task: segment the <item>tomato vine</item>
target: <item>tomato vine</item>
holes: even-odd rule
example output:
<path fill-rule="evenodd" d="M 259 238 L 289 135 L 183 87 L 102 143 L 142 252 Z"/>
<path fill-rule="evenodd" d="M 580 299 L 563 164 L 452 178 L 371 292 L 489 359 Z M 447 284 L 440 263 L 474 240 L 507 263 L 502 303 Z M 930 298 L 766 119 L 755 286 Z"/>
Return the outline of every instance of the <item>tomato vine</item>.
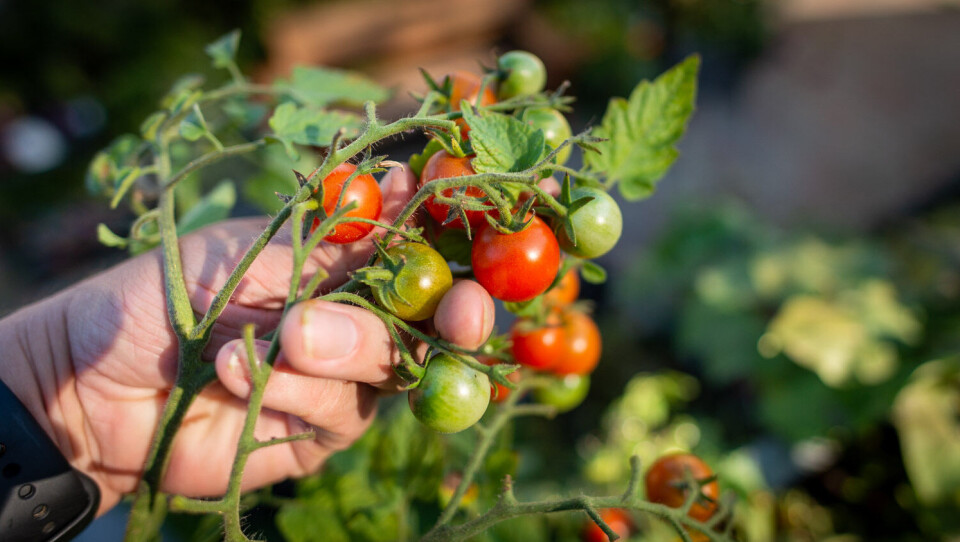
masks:
<path fill-rule="evenodd" d="M 95 157 L 86 183 L 116 206 L 126 199 L 137 216 L 126 239 L 100 226 L 102 242 L 138 252 L 160 244 L 168 317 L 178 340 L 178 371 L 144 467 L 127 532 L 127 541 L 152 540 L 168 510 L 221 515 L 226 540 L 243 542 L 241 478 L 248 458 L 259 449 L 314 436 L 309 432 L 260 442 L 253 435 L 269 377 L 280 350 L 279 333 L 266 333 L 270 346 L 262 357 L 255 352 L 253 325 L 242 328 L 252 385 L 246 415 L 225 495 L 213 500 L 161 495 L 159 488 L 170 459 L 172 441 L 193 399 L 216 378 L 213 366 L 200 360 L 213 328 L 252 264 L 285 223 L 291 223 L 293 273 L 283 311 L 311 297 L 363 307 L 383 321 L 403 361 L 395 368 L 411 390 L 411 405 L 420 419 L 445 432 L 472 426 L 480 438 L 450 499 L 423 540 L 466 539 L 500 521 L 524 514 L 582 510 L 613 540 L 617 536 L 597 510 L 612 507 L 632 509 L 665 519 L 688 542 L 691 528 L 714 540 L 729 540 L 715 529 L 729 516 L 732 504 L 725 501 L 707 522 L 687 516 L 703 481 L 685 480 L 694 491 L 678 509 L 639 498 L 639 463 L 633 461 L 633 474 L 624 495 L 519 502 L 508 476 L 494 508 L 454 526 L 460 503 L 499 432 L 517 416 L 551 416 L 582 401 L 599 354 L 599 332 L 590 317 L 571 305 L 578 289 L 565 277 L 579 269 L 585 280 L 602 281 L 604 270 L 588 260 L 608 251 L 621 235 L 620 208 L 606 191 L 617 185 L 626 199 L 645 198 L 676 157 L 675 146 L 693 109 L 698 58 L 691 57 L 653 82 L 642 82 L 628 100 L 614 100 L 599 126 L 573 136 L 563 115 L 572 101 L 565 86 L 543 93 L 544 67 L 537 57 L 517 50 L 503 56 L 498 68 L 482 76 L 455 74 L 439 82 L 427 75 L 428 90 L 416 114 L 387 123 L 378 118 L 376 103 L 386 92 L 364 79 L 318 68 L 295 70 L 291 80 L 268 85 L 248 83 L 234 60 L 240 35 L 233 32 L 206 48 L 215 66 L 227 70 L 231 80 L 219 88 L 204 91 L 195 79 L 182 80 L 165 100 L 165 108 L 144 121 L 138 143 L 115 144 Z M 217 162 L 256 151 L 268 145 L 280 145 L 291 160 L 305 148 L 324 147 L 323 161 L 309 174 L 296 173 L 296 190 L 279 196 L 283 204 L 240 259 L 206 309 L 196 315 L 188 297 L 179 245 L 177 189 L 185 180 Z M 423 206 L 431 210 L 438 229 L 460 227 L 473 248 L 472 270 L 480 283 L 532 326 L 562 319 L 562 340 L 577 342 L 586 334 L 593 344 L 563 345 L 566 350 L 527 366 L 577 375 L 566 400 L 522 403 L 532 390 L 535 397 L 557 397 L 557 374 L 525 371 L 517 382 L 514 363 L 483 363 L 491 355 L 512 360 L 504 344 L 467 350 L 426 333 L 409 322 L 429 318 L 436 307 L 437 292 L 419 292 L 403 278 L 421 269 L 405 270 L 435 239 L 422 229 L 405 226 Z M 345 194 L 362 183 L 379 196 L 372 174 L 403 165 L 372 153 L 378 142 L 414 130 L 432 138 L 422 155 L 411 157 L 411 167 L 425 171 L 418 190 L 391 223 L 381 222 L 379 202 L 357 213 L 364 202 Z M 321 267 L 303 282 L 305 265 L 312 251 L 323 242 L 375 242 L 376 252 L 345 284 L 318 296 L 316 291 L 328 274 Z M 452 366 L 475 378 L 476 411 L 460 424 L 437 424 L 421 401 L 444 386 L 431 376 Z M 252 141 L 225 145 L 209 110 L 255 97 L 274 100 L 268 134 Z M 509 280 L 536 278 L 536 283 L 500 288 L 492 276 L 518 259 L 530 237 L 541 241 L 529 266 L 512 270 Z M 486 410 L 490 385 L 512 390 L 485 422 L 472 424 Z M 188 160 L 175 156 L 173 146 L 184 141 L 211 148 Z M 402 337 L 412 337 L 428 345 L 432 357 L 419 361 Z M 437 283 L 449 289 L 452 275 L 439 253 L 430 265 L 444 268 Z M 552 174 L 564 178 L 559 196 L 538 183 Z M 585 167 L 577 170 L 565 164 L 574 146 L 583 151 Z M 461 163 L 443 174 L 432 170 L 443 156 Z M 489 241 L 501 248 L 489 253 L 477 249 Z M 376 226 L 383 232 L 371 241 L 365 237 Z M 363 106 L 360 113 L 333 106 Z M 560 246 L 569 254 L 561 265 Z M 156 194 L 156 208 L 150 209 L 151 194 Z M 574 332 L 573 321 L 588 332 Z M 566 290 L 551 297 L 552 287 Z"/>

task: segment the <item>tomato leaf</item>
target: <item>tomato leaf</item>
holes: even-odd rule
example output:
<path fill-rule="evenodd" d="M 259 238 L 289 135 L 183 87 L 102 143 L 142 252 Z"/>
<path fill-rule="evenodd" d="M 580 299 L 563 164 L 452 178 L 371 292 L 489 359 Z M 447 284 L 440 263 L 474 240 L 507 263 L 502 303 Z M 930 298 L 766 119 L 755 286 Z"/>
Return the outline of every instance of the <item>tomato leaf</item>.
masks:
<path fill-rule="evenodd" d="M 346 137 L 354 137 L 358 134 L 362 123 L 359 117 L 349 113 L 338 111 L 327 111 L 301 107 L 288 102 L 278 106 L 269 120 L 269 126 L 273 131 L 272 138 L 282 143 L 289 157 L 294 160 L 298 160 L 299 154 L 292 145 L 327 146 L 331 144 L 338 131 L 342 128 L 346 129 Z"/>
<path fill-rule="evenodd" d="M 679 154 L 675 146 L 685 131 L 687 123 L 694 109 L 697 76 L 700 60 L 698 56 L 690 56 L 684 61 L 666 72 L 652 82 L 642 81 L 633 91 L 628 100 L 616 98 L 611 101 L 600 125 L 591 130 L 591 135 L 607 140 L 595 144 L 600 153 L 584 153 L 587 169 L 605 174 L 609 183 L 619 183 L 621 193 L 627 200 L 636 200 L 648 197 L 653 193 L 656 183 L 664 176 Z"/>
<path fill-rule="evenodd" d="M 601 284 L 605 282 L 607 278 L 607 273 L 605 269 L 592 261 L 584 260 L 581 267 L 581 275 L 584 280 L 585 281 L 592 284 Z"/>
<path fill-rule="evenodd" d="M 473 167 L 478 173 L 493 172 L 516 172 L 524 170 L 536 164 L 545 154 L 546 149 L 544 135 L 542 131 L 512 117 L 492 112 L 484 111 L 476 112 L 472 106 L 463 104 L 463 116 L 470 128 L 470 141 L 476 156 L 472 163 Z"/>
<path fill-rule="evenodd" d="M 141 134 L 144 139 L 150 141 L 155 141 L 160 127 L 167 117 L 167 113 L 162 111 L 153 113 L 143 121 L 140 128 Z"/>
<path fill-rule="evenodd" d="M 390 92 L 362 75 L 342 70 L 314 67 L 297 67 L 289 80 L 279 80 L 274 84 L 276 88 L 287 91 L 291 97 L 302 104 L 322 107 L 332 104 L 339 104 L 361 106 L 368 101 L 379 103 L 389 98 Z"/>
<path fill-rule="evenodd" d="M 234 63 L 234 60 L 239 47 L 239 42 L 241 34 L 239 29 L 235 29 L 205 47 L 206 54 L 212 58 L 214 66 L 218 68 L 226 68 Z"/>
<path fill-rule="evenodd" d="M 447 261 L 451 261 L 464 266 L 471 266 L 471 251 L 472 245 L 466 234 L 466 230 L 459 230 L 445 227 L 434 241 L 433 246 Z"/>
<path fill-rule="evenodd" d="M 415 153 L 411 155 L 408 162 L 412 172 L 419 179 L 423 169 L 430 157 L 444 149 L 442 144 L 438 139 L 430 138 L 423 150 L 420 154 Z"/>
<path fill-rule="evenodd" d="M 192 94 L 196 90 L 205 82 L 204 76 L 199 74 L 188 74 L 181 77 L 173 84 L 168 92 L 161 101 L 162 108 L 170 109 L 179 101 L 183 100 L 183 96 Z"/>
<path fill-rule="evenodd" d="M 182 137 L 189 141 L 196 141 L 205 136 L 208 131 L 206 122 L 199 108 L 195 105 L 193 109 L 181 122 L 179 126 L 179 132 Z"/>
<path fill-rule="evenodd" d="M 113 140 L 107 148 L 99 152 L 90 163 L 85 179 L 85 186 L 92 195 L 112 194 L 116 186 L 117 176 L 121 167 L 128 165 L 137 158 L 136 154 L 141 142 L 140 138 L 131 134 L 125 134 Z"/>
<path fill-rule="evenodd" d="M 182 235 L 218 221 L 227 219 L 236 202 L 237 195 L 234 183 L 228 180 L 223 180 L 197 203 L 181 216 L 177 223 L 177 235 Z"/>
<path fill-rule="evenodd" d="M 97 237 L 99 242 L 104 246 L 124 249 L 128 244 L 128 240 L 114 233 L 105 224 L 101 223 L 97 227 Z"/>

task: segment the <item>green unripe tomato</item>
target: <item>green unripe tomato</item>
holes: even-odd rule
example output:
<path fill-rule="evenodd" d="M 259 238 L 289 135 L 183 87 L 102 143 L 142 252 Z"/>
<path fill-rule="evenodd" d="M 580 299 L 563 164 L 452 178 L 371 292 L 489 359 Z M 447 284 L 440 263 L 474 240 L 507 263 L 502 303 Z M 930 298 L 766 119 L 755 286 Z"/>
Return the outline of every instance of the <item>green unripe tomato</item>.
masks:
<path fill-rule="evenodd" d="M 425 374 L 418 387 L 408 392 L 408 400 L 410 408 L 417 419 L 426 426 L 440 433 L 455 433 L 470 427 L 482 417 L 489 404 L 491 392 L 489 377 L 445 354 L 441 354 L 432 358 L 427 365 Z"/>
<path fill-rule="evenodd" d="M 505 100 L 513 97 L 530 95 L 540 92 L 544 88 L 546 81 L 546 69 L 543 63 L 537 56 L 525 51 L 516 50 L 505 53 L 498 60 L 498 68 L 504 75 L 498 87 L 498 99 Z"/>
<path fill-rule="evenodd" d="M 586 375 L 571 375 L 557 377 L 549 386 L 533 389 L 533 397 L 536 402 L 552 406 L 562 413 L 569 411 L 581 404 L 588 394 L 590 385 L 590 377 Z"/>
<path fill-rule="evenodd" d="M 547 145 L 552 149 L 556 149 L 564 141 L 572 136 L 572 130 L 564 115 L 558 110 L 551 108 L 534 108 L 525 110 L 520 119 L 535 128 L 543 131 Z M 565 164 L 571 153 L 572 148 L 569 144 L 556 155 L 556 164 L 561 165 Z"/>
<path fill-rule="evenodd" d="M 581 258 L 592 259 L 605 254 L 614 247 L 622 234 L 622 215 L 617 203 L 608 193 L 595 188 L 579 187 L 571 190 L 571 200 L 575 201 L 580 198 L 590 196 L 595 199 L 573 212 L 570 218 L 576 238 L 576 246 L 572 243 L 562 225 L 557 227 L 557 237 L 561 247 L 567 253 Z"/>
<path fill-rule="evenodd" d="M 384 287 L 373 287 L 372 292 L 377 302 L 384 307 L 394 306 L 393 314 L 406 321 L 420 321 L 433 316 L 440 301 L 452 285 L 452 274 L 446 261 L 436 250 L 422 243 L 404 242 L 387 248 L 387 254 L 397 260 L 402 260 L 404 264 L 394 278 L 394 291 Z M 390 304 L 383 301 L 389 296 Z"/>

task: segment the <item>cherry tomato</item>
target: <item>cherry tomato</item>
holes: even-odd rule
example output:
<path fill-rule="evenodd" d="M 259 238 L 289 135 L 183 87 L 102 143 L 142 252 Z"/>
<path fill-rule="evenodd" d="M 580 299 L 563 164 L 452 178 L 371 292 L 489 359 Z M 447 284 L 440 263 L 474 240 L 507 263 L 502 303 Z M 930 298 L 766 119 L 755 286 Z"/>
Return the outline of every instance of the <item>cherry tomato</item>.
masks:
<path fill-rule="evenodd" d="M 496 382 L 492 382 L 491 389 L 491 401 L 498 403 L 505 401 L 513 391 L 509 388 Z M 519 371 L 515 371 L 507 375 L 507 379 L 515 384 L 520 381 L 521 375 Z M 478 360 L 487 365 L 495 365 L 501 362 L 498 359 L 490 357 L 478 358 Z"/>
<path fill-rule="evenodd" d="M 406 242 L 394 245 L 387 249 L 387 254 L 396 260 L 402 260 L 404 264 L 394 279 L 393 290 L 386 286 L 371 288 L 374 297 L 380 305 L 387 307 L 392 303 L 396 317 L 409 321 L 420 321 L 433 316 L 440 301 L 452 285 L 452 274 L 446 261 L 436 250 L 422 243 Z M 388 296 L 390 303 L 383 302 Z"/>
<path fill-rule="evenodd" d="M 662 456 L 653 463 L 646 474 L 645 481 L 647 497 L 649 501 L 675 508 L 682 507 L 691 489 L 685 482 L 685 472 L 688 468 L 695 480 L 706 480 L 714 475 L 710 467 L 697 456 L 687 453 L 678 453 Z M 719 484 L 714 480 L 701 487 L 701 497 L 691 506 L 688 516 L 699 521 L 705 521 L 713 515 L 717 508 L 717 500 L 719 496 Z"/>
<path fill-rule="evenodd" d="M 494 297 L 502 300 L 515 302 L 530 300 L 544 292 L 553 281 L 559 268 L 560 258 L 559 245 L 551 230 L 539 217 L 533 216 L 529 225 L 522 231 L 511 234 L 502 234 L 489 224 L 485 224 L 480 227 L 473 242 L 471 254 L 472 266 L 478 282 Z"/>
<path fill-rule="evenodd" d="M 498 68 L 503 73 L 498 89 L 498 95 L 500 99 L 506 99 L 518 96 L 526 96 L 540 92 L 544 88 L 546 81 L 546 69 L 541 59 L 529 52 L 520 50 L 516 50 L 505 53 L 498 58 Z"/>
<path fill-rule="evenodd" d="M 521 318 L 516 320 L 511 329 L 511 352 L 518 364 L 539 370 L 545 370 L 554 366 L 565 353 L 567 347 L 565 334 L 558 313 L 551 313 L 543 325 L 536 325 L 531 319 Z"/>
<path fill-rule="evenodd" d="M 588 394 L 590 385 L 590 375 L 578 375 L 572 374 L 556 378 L 549 386 L 534 389 L 533 398 L 539 403 L 553 406 L 561 413 L 569 411 L 581 404 Z"/>
<path fill-rule="evenodd" d="M 568 122 L 562 113 L 552 108 L 533 108 L 525 110 L 521 117 L 521 120 L 543 131 L 546 143 L 551 149 L 555 149 L 572 136 L 572 131 Z M 562 165 L 566 163 L 573 148 L 568 144 L 556 156 L 556 163 Z"/>
<path fill-rule="evenodd" d="M 590 316 L 580 311 L 568 310 L 563 313 L 563 326 L 566 342 L 565 352 L 551 370 L 560 375 L 573 374 L 583 375 L 591 373 L 598 363 L 601 355 L 602 342 L 600 333 L 598 328 Z"/>
<path fill-rule="evenodd" d="M 441 354 L 434 357 L 428 362 L 425 374 L 417 387 L 408 393 L 409 406 L 417 419 L 426 426 L 440 433 L 455 433 L 470 427 L 482 417 L 490 401 L 490 382 L 487 375 L 472 368 L 447 355 Z"/>
<path fill-rule="evenodd" d="M 455 157 L 442 150 L 432 155 L 424 166 L 421 176 L 420 187 L 434 180 L 472 175 L 476 173 L 470 162 L 472 157 Z M 425 202 L 425 206 L 430 215 L 441 224 L 446 220 L 451 206 L 445 204 L 437 203 L 434 196 L 430 196 Z M 476 229 L 486 222 L 484 217 L 485 211 L 478 211 L 466 210 L 465 214 L 472 229 Z M 466 195 L 479 198 L 484 196 L 483 191 L 474 186 L 466 187 Z M 465 229 L 462 220 L 459 216 L 452 221 L 446 224 L 445 227 L 459 229 Z M 443 190 L 444 197 L 454 195 L 454 188 Z M 500 215 L 494 210 L 487 211 L 495 217 Z"/>
<path fill-rule="evenodd" d="M 460 111 L 461 103 L 465 99 L 469 104 L 476 106 L 490 105 L 496 102 L 496 96 L 493 91 L 490 84 L 485 87 L 481 96 L 482 79 L 473 73 L 462 71 L 458 71 L 449 76 L 452 82 L 450 98 L 450 111 Z M 460 128 L 462 138 L 467 140 L 470 129 L 464 119 L 460 118 L 455 121 Z"/>
<path fill-rule="evenodd" d="M 617 534 L 623 539 L 629 538 L 633 530 L 634 526 L 632 519 L 625 510 L 617 508 L 605 509 L 600 511 L 601 519 Z M 600 527 L 593 520 L 588 520 L 582 534 L 582 539 L 586 542 L 607 542 L 609 539 Z"/>
<path fill-rule="evenodd" d="M 579 294 L 580 286 L 579 276 L 575 268 L 571 268 L 563 275 L 558 283 L 544 294 L 543 300 L 548 306 L 555 307 L 560 307 L 568 305 L 577 300 Z"/>
<path fill-rule="evenodd" d="M 622 217 L 619 207 L 612 197 L 605 192 L 595 188 L 579 187 L 570 191 L 573 202 L 582 197 L 590 196 L 595 199 L 573 212 L 570 218 L 576 238 L 575 246 L 566 234 L 565 227 L 558 227 L 557 237 L 563 248 L 568 253 L 581 258 L 596 258 L 608 252 L 619 240 L 622 230 Z"/>
<path fill-rule="evenodd" d="M 350 183 L 343 197 L 342 205 L 346 206 L 351 203 L 355 202 L 356 206 L 352 211 L 347 212 L 345 216 L 363 218 L 375 220 L 379 219 L 382 208 L 382 195 L 378 184 L 371 174 L 357 175 Z M 334 212 L 344 184 L 348 177 L 356 170 L 356 165 L 345 163 L 337 167 L 323 180 L 324 196 L 321 205 L 328 216 Z M 374 224 L 362 222 L 344 222 L 335 227 L 333 231 L 323 238 L 329 242 L 339 244 L 351 243 L 364 237 L 373 230 Z M 319 226 L 320 220 L 315 218 L 311 231 L 315 230 Z"/>

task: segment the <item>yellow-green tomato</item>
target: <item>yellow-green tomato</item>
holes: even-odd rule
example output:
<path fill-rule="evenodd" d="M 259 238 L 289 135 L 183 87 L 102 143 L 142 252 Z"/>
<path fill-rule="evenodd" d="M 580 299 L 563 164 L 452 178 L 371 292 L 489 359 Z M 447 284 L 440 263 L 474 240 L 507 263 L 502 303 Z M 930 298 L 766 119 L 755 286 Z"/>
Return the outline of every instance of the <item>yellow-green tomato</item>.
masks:
<path fill-rule="evenodd" d="M 520 119 L 535 128 L 543 131 L 546 143 L 552 150 L 558 148 L 563 142 L 572 136 L 572 130 L 564 115 L 558 110 L 551 108 L 534 108 L 525 110 Z M 556 155 L 556 163 L 560 165 L 565 164 L 571 153 L 572 148 L 569 144 Z"/>
<path fill-rule="evenodd" d="M 546 81 L 546 69 L 542 61 L 535 55 L 526 51 L 516 50 L 505 53 L 498 60 L 498 67 L 503 75 L 498 87 L 498 98 L 502 100 L 518 96 L 526 96 L 540 92 L 544 88 Z"/>
<path fill-rule="evenodd" d="M 384 286 L 372 288 L 373 296 L 382 307 L 393 307 L 392 312 L 398 317 L 407 321 L 417 321 L 424 320 L 433 316 L 440 301 L 452 285 L 452 274 L 446 261 L 436 250 L 422 243 L 404 242 L 393 246 L 387 249 L 387 254 L 394 259 L 403 261 L 403 265 L 394 278 L 393 289 Z M 390 303 L 384 301 L 388 296 Z"/>
<path fill-rule="evenodd" d="M 571 241 L 562 225 L 557 228 L 557 237 L 562 249 L 568 253 L 581 258 L 592 259 L 605 254 L 615 246 L 622 233 L 622 215 L 618 205 L 610 195 L 603 191 L 595 188 L 581 187 L 571 190 L 571 200 L 575 201 L 584 197 L 593 197 L 594 199 L 572 213 L 570 217 L 576 240 L 576 245 Z"/>
<path fill-rule="evenodd" d="M 536 402 L 552 406 L 562 413 L 569 411 L 581 404 L 588 394 L 590 383 L 590 377 L 586 375 L 571 375 L 557 377 L 550 385 L 534 389 L 533 397 Z"/>
<path fill-rule="evenodd" d="M 426 426 L 440 433 L 455 433 L 470 427 L 482 417 L 490 401 L 490 382 L 487 375 L 468 366 L 445 354 L 440 354 L 430 359 L 426 367 L 426 371 L 418 387 L 408 392 L 409 405 L 416 418 Z"/>

